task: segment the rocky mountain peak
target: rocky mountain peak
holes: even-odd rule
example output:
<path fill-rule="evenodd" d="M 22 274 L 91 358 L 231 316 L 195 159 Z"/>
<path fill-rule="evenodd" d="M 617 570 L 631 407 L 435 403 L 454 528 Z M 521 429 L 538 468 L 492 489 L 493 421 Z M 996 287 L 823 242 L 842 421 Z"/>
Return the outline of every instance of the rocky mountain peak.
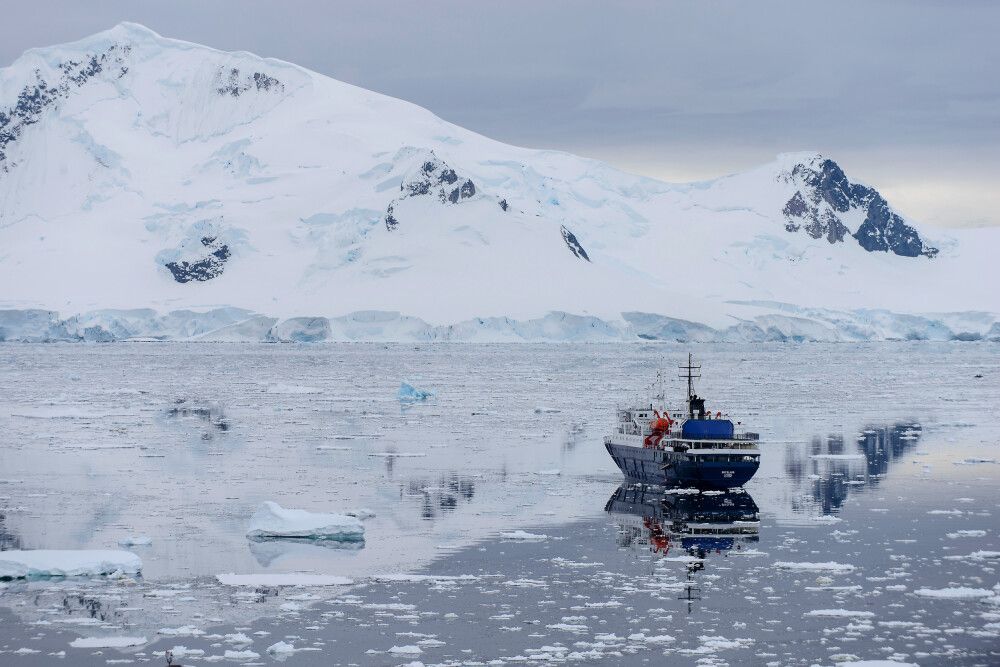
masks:
<path fill-rule="evenodd" d="M 819 155 L 815 155 L 800 160 L 779 175 L 779 179 L 795 184 L 798 188 L 782 209 L 786 222 L 785 229 L 792 233 L 802 231 L 816 239 L 825 238 L 830 244 L 844 242 L 848 235 L 869 252 L 888 252 L 907 257 L 934 257 L 939 250 L 926 243 L 915 229 L 889 207 L 888 203 L 877 190 L 859 183 L 852 183 L 837 162 Z M 846 217 L 863 220 L 853 232 L 845 222 Z"/>
<path fill-rule="evenodd" d="M 388 205 L 384 219 L 387 230 L 392 231 L 400 224 L 395 214 L 398 203 L 410 198 L 430 196 L 435 197 L 443 204 L 456 204 L 476 197 L 478 190 L 472 179 L 458 174 L 453 168 L 435 154 L 433 150 L 422 152 L 414 166 L 405 175 L 400 185 L 401 194 Z M 497 202 L 503 212 L 507 210 L 507 199 L 502 199 Z"/>
<path fill-rule="evenodd" d="M 156 62 L 158 54 L 168 51 L 193 52 L 192 61 L 212 75 L 209 91 L 217 97 L 239 97 L 249 91 L 258 95 L 285 93 L 285 83 L 275 73 L 271 62 L 248 54 L 223 54 L 208 48 L 162 37 L 142 25 L 126 22 L 76 42 L 26 51 L 12 66 L 0 70 L 0 90 L 12 91 L 17 97 L 0 100 L 0 176 L 14 167 L 13 148 L 31 126 L 42 123 L 47 115 L 63 107 L 69 98 L 102 82 L 110 83 L 121 91 L 130 88 L 137 68 L 144 69 L 153 77 L 162 77 Z"/>

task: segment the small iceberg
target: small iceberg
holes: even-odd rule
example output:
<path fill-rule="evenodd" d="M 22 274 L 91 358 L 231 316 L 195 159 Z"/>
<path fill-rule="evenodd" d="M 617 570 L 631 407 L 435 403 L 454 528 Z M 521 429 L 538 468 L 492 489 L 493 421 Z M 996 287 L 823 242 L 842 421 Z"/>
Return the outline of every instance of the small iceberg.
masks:
<path fill-rule="evenodd" d="M 402 402 L 415 402 L 425 400 L 433 396 L 433 392 L 419 389 L 406 382 L 401 382 L 397 395 L 398 400 Z"/>
<path fill-rule="evenodd" d="M 117 550 L 12 550 L 0 552 L 0 580 L 49 577 L 98 576 L 120 573 L 125 574 L 138 574 L 142 567 L 141 559 L 132 552 Z"/>
<path fill-rule="evenodd" d="M 109 636 L 111 637 L 85 637 L 76 639 L 69 643 L 72 648 L 125 648 L 143 645 L 147 643 L 146 637 Z"/>
<path fill-rule="evenodd" d="M 280 641 L 267 648 L 267 653 L 273 656 L 278 660 L 282 660 L 286 657 L 292 655 L 296 650 L 293 645 L 282 641 Z"/>
<path fill-rule="evenodd" d="M 247 534 L 250 539 L 261 540 L 279 538 L 294 538 L 319 540 L 364 541 L 364 525 L 360 519 L 342 514 L 313 513 L 304 510 L 283 508 L 275 502 L 267 501 L 262 504 L 251 518 Z"/>

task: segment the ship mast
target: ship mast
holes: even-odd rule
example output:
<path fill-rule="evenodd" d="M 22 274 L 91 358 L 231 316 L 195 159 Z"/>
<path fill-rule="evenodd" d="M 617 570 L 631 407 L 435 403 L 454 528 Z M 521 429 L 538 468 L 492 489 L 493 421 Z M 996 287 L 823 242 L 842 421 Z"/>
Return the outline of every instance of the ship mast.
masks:
<path fill-rule="evenodd" d="M 693 355 L 689 352 L 688 364 L 679 366 L 679 370 L 683 371 L 680 377 L 687 379 L 687 401 L 690 418 L 693 418 L 693 408 L 691 404 L 691 400 L 693 396 L 693 380 L 701 377 L 700 372 L 696 373 L 695 371 L 700 371 L 701 365 L 693 365 Z"/>
<path fill-rule="evenodd" d="M 663 386 L 663 377 L 662 370 L 657 370 L 657 376 L 658 392 L 655 397 L 658 401 L 660 410 L 665 411 L 665 396 Z"/>

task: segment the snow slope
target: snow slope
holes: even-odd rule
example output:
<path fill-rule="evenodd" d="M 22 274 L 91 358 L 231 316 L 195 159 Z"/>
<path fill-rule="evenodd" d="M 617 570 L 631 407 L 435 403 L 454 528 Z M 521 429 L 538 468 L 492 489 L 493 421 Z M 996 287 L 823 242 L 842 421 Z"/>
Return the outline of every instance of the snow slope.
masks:
<path fill-rule="evenodd" d="M 788 154 L 749 172 L 701 183 L 675 185 L 630 175 L 595 160 L 504 145 L 446 122 L 417 106 L 348 85 L 284 62 L 166 39 L 139 25 L 125 23 L 75 43 L 28 51 L 0 76 L 0 309 L 0 338 L 30 339 L 24 327 L 47 330 L 35 339 L 106 340 L 138 336 L 223 340 L 455 339 L 474 340 L 656 338 L 633 322 L 656 320 L 697 339 L 825 338 L 911 337 L 897 332 L 899 317 L 918 312 L 970 313 L 974 326 L 940 324 L 953 335 L 988 336 L 997 319 L 997 230 L 929 233 L 901 217 L 874 189 L 850 180 L 835 161 L 810 153 Z M 872 324 L 860 335 L 828 321 L 877 319 L 876 311 L 894 323 Z"/>

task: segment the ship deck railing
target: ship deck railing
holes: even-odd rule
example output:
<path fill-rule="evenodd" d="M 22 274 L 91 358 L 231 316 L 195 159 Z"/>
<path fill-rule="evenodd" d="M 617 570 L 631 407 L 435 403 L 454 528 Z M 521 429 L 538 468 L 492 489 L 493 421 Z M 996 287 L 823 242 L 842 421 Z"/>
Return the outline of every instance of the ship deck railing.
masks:
<path fill-rule="evenodd" d="M 751 535 L 759 533 L 759 527 L 743 525 L 735 525 L 687 524 L 685 528 L 675 531 L 677 534 L 692 535 Z"/>
<path fill-rule="evenodd" d="M 745 451 L 759 451 L 758 446 L 754 443 L 746 443 L 741 441 L 731 440 L 706 440 L 700 439 L 694 440 L 688 439 L 666 440 L 660 442 L 680 443 L 688 444 L 690 448 L 688 451 L 697 450 L 722 450 Z"/>

